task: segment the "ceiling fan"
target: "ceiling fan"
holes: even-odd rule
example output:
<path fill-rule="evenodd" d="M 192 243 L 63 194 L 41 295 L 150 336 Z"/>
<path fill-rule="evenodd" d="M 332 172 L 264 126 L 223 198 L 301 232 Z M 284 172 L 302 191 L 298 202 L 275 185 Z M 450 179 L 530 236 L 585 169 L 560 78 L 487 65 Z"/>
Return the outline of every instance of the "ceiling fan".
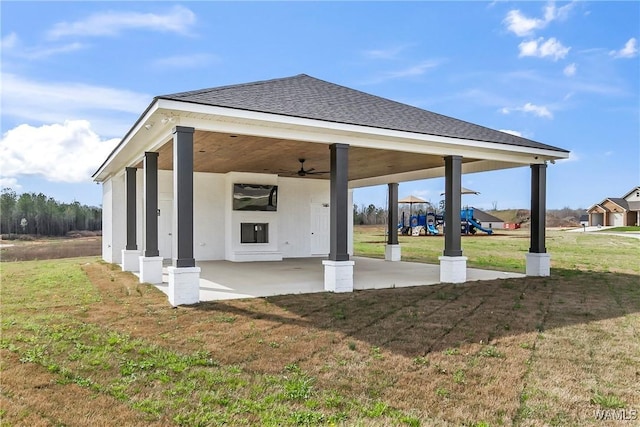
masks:
<path fill-rule="evenodd" d="M 315 168 L 311 168 L 306 170 L 304 169 L 304 165 L 305 159 L 303 158 L 299 158 L 298 160 L 301 164 L 300 168 L 296 173 L 298 176 L 303 177 L 307 175 L 316 175 L 329 173 L 329 171 L 316 171 Z"/>

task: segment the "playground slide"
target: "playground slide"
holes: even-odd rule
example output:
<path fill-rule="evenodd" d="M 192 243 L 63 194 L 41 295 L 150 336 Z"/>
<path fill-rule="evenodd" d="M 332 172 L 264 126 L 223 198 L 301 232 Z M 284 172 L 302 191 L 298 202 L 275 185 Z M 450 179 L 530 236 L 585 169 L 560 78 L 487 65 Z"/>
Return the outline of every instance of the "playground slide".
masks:
<path fill-rule="evenodd" d="M 484 232 L 490 235 L 492 234 L 493 230 L 484 228 L 478 223 L 474 220 L 472 219 L 468 219 L 469 224 L 473 225 L 475 227 L 479 230 Z"/>
<path fill-rule="evenodd" d="M 429 223 L 428 222 L 426 227 L 428 232 L 431 234 L 437 235 L 438 233 L 437 227 L 436 229 L 434 225 L 435 224 Z"/>

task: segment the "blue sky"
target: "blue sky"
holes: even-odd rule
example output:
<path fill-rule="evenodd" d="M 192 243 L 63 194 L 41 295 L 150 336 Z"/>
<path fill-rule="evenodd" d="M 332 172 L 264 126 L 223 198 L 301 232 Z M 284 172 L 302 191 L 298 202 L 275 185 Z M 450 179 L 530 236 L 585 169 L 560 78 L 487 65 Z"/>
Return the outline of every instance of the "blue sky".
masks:
<path fill-rule="evenodd" d="M 640 34 L 640 2 L 111 2 L 4 2 L 0 3 L 2 50 L 0 185 L 22 192 L 43 192 L 60 200 L 100 205 L 101 187 L 90 181 L 92 173 L 156 95 L 295 75 L 303 73 L 328 81 L 570 150 L 571 159 L 548 166 L 547 207 L 585 208 L 609 196 L 619 197 L 640 183 L 640 64 L 638 54 Z M 463 185 L 481 193 L 463 197 L 463 203 L 483 208 L 529 208 L 530 172 L 525 168 L 463 176 Z M 400 198 L 412 194 L 437 203 L 445 183 L 440 179 L 400 183 Z M 386 187 L 357 189 L 354 196 L 356 204 L 385 205 Z"/>

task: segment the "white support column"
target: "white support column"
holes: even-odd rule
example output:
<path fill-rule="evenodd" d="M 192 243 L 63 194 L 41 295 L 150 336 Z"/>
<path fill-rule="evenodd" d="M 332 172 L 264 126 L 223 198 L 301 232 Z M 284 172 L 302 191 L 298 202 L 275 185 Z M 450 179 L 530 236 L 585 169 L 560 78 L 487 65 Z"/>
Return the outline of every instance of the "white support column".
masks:
<path fill-rule="evenodd" d="M 387 244 L 385 247 L 385 260 L 388 261 L 392 261 L 396 262 L 401 261 L 401 248 L 400 244 Z"/>
<path fill-rule="evenodd" d="M 141 251 L 136 249 L 132 250 L 122 249 L 122 270 L 130 272 L 138 272 L 140 267 L 139 263 L 139 259 Z"/>
<path fill-rule="evenodd" d="M 137 169 L 133 167 L 125 167 L 126 205 L 126 247 L 122 251 L 122 271 L 136 272 L 139 271 L 139 263 L 138 258 L 142 253 L 138 250 L 137 241 L 137 214 L 136 210 L 137 198 L 136 190 L 137 184 L 136 177 Z"/>
<path fill-rule="evenodd" d="M 173 266 L 168 268 L 169 282 L 169 300 L 172 306 L 194 304 L 200 301 L 200 268 L 195 266 L 195 262 L 193 245 L 194 239 L 194 217 L 193 212 L 194 208 L 193 183 L 193 146 L 194 128 L 190 127 L 176 126 L 173 130 L 173 159 L 174 199 L 174 229 L 176 234 L 174 242 L 173 261 Z"/>
<path fill-rule="evenodd" d="M 145 236 L 145 249 L 142 256 L 139 257 L 139 268 L 140 274 L 139 278 L 141 283 L 147 283 L 158 284 L 163 282 L 162 277 L 162 266 L 163 258 L 159 256 L 158 245 L 157 198 L 158 200 L 158 153 L 154 152 L 145 152 L 143 164 L 144 170 L 144 196 Z"/>
<path fill-rule="evenodd" d="M 326 291 L 337 292 L 353 292 L 353 271 L 354 261 L 349 260 L 348 248 L 349 212 L 349 202 L 348 179 L 348 152 L 349 146 L 345 144 L 331 144 L 330 149 L 330 163 L 331 167 L 330 178 L 330 251 L 328 260 L 323 261 L 324 269 L 324 285 Z"/>
<path fill-rule="evenodd" d="M 353 292 L 353 270 L 355 262 L 353 261 L 341 261 L 323 260 L 324 270 L 324 285 L 325 291 L 340 293 L 341 292 Z"/>
<path fill-rule="evenodd" d="M 445 248 L 443 252 L 443 256 L 439 256 L 440 266 L 440 282 L 445 283 L 465 283 L 467 278 L 466 265 L 467 257 L 462 256 L 461 241 L 460 213 L 461 211 L 461 173 L 462 157 L 458 156 L 447 156 L 445 159 Z"/>
<path fill-rule="evenodd" d="M 139 256 L 139 277 L 140 283 L 160 284 L 163 283 L 162 267 L 163 259 L 161 256 L 151 257 Z"/>
<path fill-rule="evenodd" d="M 387 236 L 387 243 L 385 247 L 385 260 L 396 262 L 401 261 L 401 248 L 398 239 L 398 193 L 399 183 L 388 183 L 388 213 Z"/>
<path fill-rule="evenodd" d="M 550 276 L 550 255 L 546 250 L 546 174 L 547 164 L 531 164 L 531 206 L 530 239 L 531 243 L 529 251 L 526 255 L 526 276 Z"/>
<path fill-rule="evenodd" d="M 526 253 L 526 276 L 538 276 L 543 277 L 550 276 L 550 264 L 551 257 L 549 253 Z"/>
<path fill-rule="evenodd" d="M 168 298 L 171 305 L 173 306 L 194 304 L 199 302 L 199 283 L 201 267 L 168 267 L 169 284 L 168 289 Z"/>
<path fill-rule="evenodd" d="M 463 256 L 439 256 L 440 266 L 440 282 L 445 283 L 462 283 L 466 282 L 466 265 L 467 257 Z"/>

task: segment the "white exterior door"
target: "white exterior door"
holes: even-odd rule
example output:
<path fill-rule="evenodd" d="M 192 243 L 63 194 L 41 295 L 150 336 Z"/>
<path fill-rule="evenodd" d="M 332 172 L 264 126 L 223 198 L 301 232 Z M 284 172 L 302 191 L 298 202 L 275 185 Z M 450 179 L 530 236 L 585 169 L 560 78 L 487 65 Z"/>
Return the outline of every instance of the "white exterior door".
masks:
<path fill-rule="evenodd" d="M 158 205 L 160 213 L 158 220 L 158 243 L 159 255 L 166 259 L 172 258 L 173 238 L 172 234 L 173 222 L 173 200 L 159 200 Z"/>
<path fill-rule="evenodd" d="M 312 204 L 311 209 L 311 242 L 310 247 L 312 255 L 325 255 L 329 253 L 330 243 L 330 223 L 329 206 L 326 204 Z"/>

